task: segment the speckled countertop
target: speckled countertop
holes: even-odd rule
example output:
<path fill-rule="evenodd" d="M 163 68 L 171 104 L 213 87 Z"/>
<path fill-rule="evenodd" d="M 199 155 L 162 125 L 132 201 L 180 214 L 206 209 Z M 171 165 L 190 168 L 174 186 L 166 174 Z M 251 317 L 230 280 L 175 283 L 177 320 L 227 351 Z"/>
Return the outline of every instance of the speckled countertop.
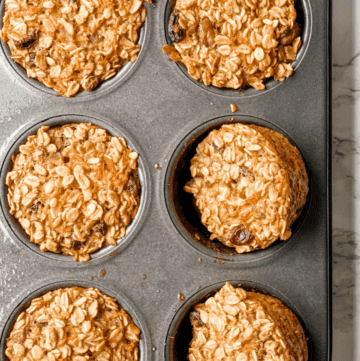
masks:
<path fill-rule="evenodd" d="M 360 225 L 359 221 L 360 211 L 360 143 L 359 139 L 360 129 L 360 2 L 356 0 L 334 0 L 333 5 L 333 148 L 333 323 L 333 361 L 360 360 L 360 249 L 359 245 L 360 237 Z"/>

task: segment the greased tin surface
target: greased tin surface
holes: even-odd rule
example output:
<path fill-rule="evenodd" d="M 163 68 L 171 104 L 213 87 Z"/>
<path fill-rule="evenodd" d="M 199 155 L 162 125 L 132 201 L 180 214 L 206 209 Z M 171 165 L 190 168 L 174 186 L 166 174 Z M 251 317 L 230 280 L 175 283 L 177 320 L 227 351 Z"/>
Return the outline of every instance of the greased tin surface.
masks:
<path fill-rule="evenodd" d="M 192 305 L 227 281 L 257 287 L 281 299 L 299 316 L 309 338 L 310 360 L 326 361 L 331 359 L 331 290 L 330 173 L 329 149 L 331 128 L 330 109 L 331 80 L 329 74 L 330 48 L 330 4 L 324 0 L 302 0 L 306 31 L 303 51 L 297 64 L 295 74 L 283 83 L 269 82 L 269 90 L 263 92 L 245 91 L 244 95 L 237 92 L 206 89 L 190 80 L 175 63 L 171 62 L 161 49 L 167 40 L 166 28 L 169 5 L 166 1 L 159 1 L 156 6 L 146 4 L 148 16 L 141 36 L 142 48 L 138 61 L 110 84 L 103 86 L 103 90 L 70 99 L 56 97 L 26 81 L 8 61 L 5 44 L 1 43 L 0 56 L 0 144 L 1 182 L 15 144 L 31 134 L 45 121 L 50 124 L 67 121 L 92 121 L 115 135 L 123 135 L 131 146 L 139 152 L 142 189 L 142 205 L 129 233 L 118 246 L 101 251 L 85 264 L 74 263 L 71 258 L 38 253 L 16 229 L 16 224 L 8 217 L 5 196 L 6 188 L 2 182 L 0 225 L 0 323 L 1 341 L 0 360 L 5 360 L 3 348 L 8 329 L 20 309 L 29 300 L 29 296 L 67 285 L 92 286 L 118 299 L 119 303 L 128 311 L 142 331 L 140 349 L 142 361 L 170 361 L 172 344 L 170 337 L 178 321 L 184 317 Z M 169 188 L 174 161 L 181 151 L 189 146 L 196 135 L 211 126 L 219 126 L 230 118 L 239 121 L 252 122 L 275 129 L 286 135 L 298 147 L 304 158 L 309 173 L 310 189 L 307 204 L 290 240 L 285 243 L 277 242 L 266 250 L 238 256 L 215 251 L 197 244 L 177 223 L 171 208 L 171 188 Z M 231 102 L 240 109 L 233 115 L 230 110 Z M 179 298 L 180 292 L 186 297 L 184 304 Z"/>

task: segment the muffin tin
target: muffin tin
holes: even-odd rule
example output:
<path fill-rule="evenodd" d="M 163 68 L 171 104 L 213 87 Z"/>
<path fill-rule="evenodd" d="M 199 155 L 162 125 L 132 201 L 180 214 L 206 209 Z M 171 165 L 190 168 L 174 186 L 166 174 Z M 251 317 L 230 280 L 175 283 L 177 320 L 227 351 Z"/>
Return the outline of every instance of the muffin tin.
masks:
<path fill-rule="evenodd" d="M 117 73 L 114 77 L 105 82 L 100 84 L 97 88 L 90 92 L 83 91 L 79 93 L 77 97 L 70 98 L 69 102 L 90 101 L 94 98 L 108 93 L 125 82 L 132 74 L 140 64 L 148 43 L 149 33 L 152 26 L 151 22 L 151 18 L 148 18 L 141 28 L 139 35 L 138 43 L 141 47 L 141 51 L 139 52 L 137 61 L 134 63 L 129 62 L 124 64 L 124 65 Z M 35 79 L 27 77 L 25 69 L 10 58 L 11 53 L 8 46 L 2 41 L 0 41 L 0 55 L 1 61 L 8 69 L 14 79 L 19 79 L 23 86 L 27 87 L 29 91 L 38 93 L 43 96 L 49 95 L 51 96 L 55 96 L 59 93 L 46 86 Z M 5 1 L 2 1 L 0 5 L 0 30 L 2 27 L 3 17 L 5 10 Z"/>
<path fill-rule="evenodd" d="M 184 138 L 179 144 L 171 158 L 167 169 L 165 181 L 165 198 L 168 211 L 174 225 L 186 241 L 196 249 L 201 252 L 214 258 L 224 257 L 227 260 L 234 262 L 251 262 L 268 256 L 277 251 L 291 240 L 296 239 L 296 233 L 306 216 L 311 195 L 311 179 L 309 183 L 309 191 L 306 203 L 300 215 L 291 227 L 292 233 L 290 239 L 285 242 L 278 241 L 270 247 L 245 254 L 239 254 L 233 249 L 226 246 L 218 240 L 210 241 L 211 234 L 201 222 L 200 216 L 194 204 L 193 195 L 185 192 L 183 188 L 186 183 L 192 178 L 190 173 L 191 159 L 195 156 L 197 147 L 207 136 L 212 131 L 219 128 L 223 125 L 238 122 L 246 124 L 255 124 L 269 128 L 283 134 L 296 147 L 301 151 L 296 143 L 291 139 L 290 135 L 286 133 L 271 123 L 255 117 L 234 115 L 231 117 L 225 116 L 214 119 L 204 123 L 195 129 Z"/>
<path fill-rule="evenodd" d="M 173 361 L 177 361 L 186 359 L 188 349 L 187 347 L 191 341 L 192 337 L 192 326 L 190 320 L 190 315 L 194 307 L 195 306 L 200 303 L 205 303 L 207 299 L 214 296 L 224 285 L 223 281 L 201 289 L 185 302 L 181 309 L 181 311 L 176 314 L 171 322 L 168 332 L 165 350 L 166 359 Z M 309 357 L 309 361 L 314 360 L 312 357 L 312 349 L 311 340 L 303 323 L 301 317 L 292 303 L 283 295 L 270 288 L 260 284 L 238 281 L 229 281 L 235 288 L 240 287 L 250 292 L 255 292 L 273 296 L 280 300 L 292 310 L 300 321 L 304 330 L 306 338 L 309 338 L 308 345 Z"/>
<path fill-rule="evenodd" d="M 227 281 L 257 288 L 282 300 L 300 317 L 309 338 L 311 360 L 323 361 L 331 359 L 331 235 L 330 135 L 331 131 L 330 98 L 331 80 L 329 71 L 330 53 L 330 4 L 324 0 L 303 0 L 305 41 L 293 76 L 282 83 L 271 81 L 267 84 L 270 91 L 245 90 L 244 95 L 238 92 L 206 89 L 190 80 L 161 50 L 166 41 L 166 27 L 170 1 L 146 5 L 148 15 L 143 31 L 143 46 L 138 60 L 123 78 L 105 83 L 95 92 L 68 99 L 53 96 L 37 89 L 39 83 L 31 86 L 8 61 L 2 43 L 0 51 L 0 82 L 3 86 L 0 99 L 2 130 L 0 134 L 1 187 L 0 237 L 1 241 L 0 268 L 0 319 L 1 345 L 0 360 L 5 360 L 3 345 L 14 317 L 32 297 L 54 288 L 73 285 L 98 287 L 101 291 L 117 298 L 141 329 L 141 361 L 175 361 L 170 338 L 178 321 L 184 318 L 195 303 L 207 297 Z M 54 125 L 70 121 L 90 121 L 109 130 L 111 134 L 124 136 L 130 147 L 139 152 L 142 189 L 141 208 L 126 237 L 117 247 L 109 247 L 97 253 L 89 263 L 77 264 L 69 257 L 41 253 L 29 243 L 7 211 L 5 195 L 4 174 L 8 168 L 10 157 L 21 142 L 43 124 Z M 243 255 L 234 255 L 226 249 L 207 247 L 196 241 L 177 219 L 173 207 L 179 199 L 172 198 L 172 187 L 176 174 L 173 167 L 180 155 L 189 151 L 205 132 L 224 123 L 235 121 L 257 123 L 279 131 L 300 149 L 307 166 L 310 180 L 310 190 L 306 208 L 293 228 L 293 235 L 287 243 L 277 242 L 265 250 Z M 239 109 L 234 115 L 230 111 L 230 103 L 235 103 Z M 186 348 L 186 338 L 181 347 Z M 192 227 L 201 227 L 197 222 Z"/>
<path fill-rule="evenodd" d="M 87 116 L 73 114 L 54 116 L 50 118 L 40 119 L 38 121 L 32 122 L 31 127 L 21 134 L 13 143 L 7 153 L 0 172 L 0 182 L 5 185 L 6 173 L 12 169 L 12 156 L 17 153 L 20 145 L 25 143 L 28 136 L 35 135 L 40 126 L 46 126 L 55 127 L 74 122 L 88 122 L 107 130 L 110 135 L 121 137 L 127 140 L 127 144 L 129 148 L 139 153 L 142 153 L 141 148 L 135 144 L 131 137 L 118 126 L 112 126 L 110 122 L 100 117 Z M 92 258 L 95 262 L 99 259 L 107 256 L 112 253 L 120 253 L 136 236 L 136 232 L 141 229 L 142 219 L 146 216 L 146 212 L 149 203 L 148 190 L 150 186 L 150 172 L 148 166 L 144 164 L 143 160 L 139 158 L 138 165 L 138 174 L 141 186 L 141 195 L 139 208 L 134 220 L 127 229 L 126 235 L 122 239 L 118 240 L 117 246 L 108 246 L 97 251 L 92 254 Z M 29 237 L 23 229 L 18 221 L 13 215 L 9 214 L 9 206 L 7 200 L 8 187 L 6 185 L 0 190 L 1 210 L 5 219 L 7 219 L 6 225 L 13 238 L 17 239 L 24 245 L 40 255 L 56 261 L 65 262 L 73 262 L 72 257 L 68 257 L 62 254 L 57 254 L 50 252 L 41 252 L 38 245 L 29 242 Z M 77 263 L 74 265 L 78 267 L 87 264 L 83 263 Z"/>
<path fill-rule="evenodd" d="M 309 43 L 311 38 L 313 17 L 311 9 L 310 0 L 299 0 L 295 2 L 295 8 L 297 12 L 297 20 L 302 30 L 300 35 L 302 39 L 303 44 L 298 53 L 296 59 L 292 64 L 295 71 L 299 66 L 307 51 Z M 207 86 L 202 83 L 190 77 L 184 64 L 179 62 L 175 64 L 181 72 L 193 83 L 214 94 L 231 97 L 234 96 L 234 92 L 239 93 L 241 92 L 243 96 L 255 96 L 275 88 L 282 83 L 271 79 L 265 80 L 263 84 L 266 84 L 266 89 L 260 92 L 252 88 L 244 90 L 246 91 L 229 89 L 222 89 L 212 86 Z M 171 13 L 176 1 L 177 0 L 167 1 L 164 18 L 165 40 L 164 44 L 173 45 L 169 35 L 169 29 L 168 24 Z"/>

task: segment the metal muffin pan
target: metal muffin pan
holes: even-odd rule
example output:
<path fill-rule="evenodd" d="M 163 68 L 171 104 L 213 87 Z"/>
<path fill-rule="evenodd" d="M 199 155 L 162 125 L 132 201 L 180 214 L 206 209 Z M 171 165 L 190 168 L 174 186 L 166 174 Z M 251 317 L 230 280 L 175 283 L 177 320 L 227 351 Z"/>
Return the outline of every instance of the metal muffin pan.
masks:
<path fill-rule="evenodd" d="M 56 127 L 71 123 L 81 123 L 79 122 L 91 123 L 107 130 L 110 135 L 122 137 L 126 140 L 129 148 L 134 150 L 141 154 L 142 152 L 139 147 L 126 132 L 117 126 L 114 127 L 109 121 L 101 118 L 74 114 L 53 116 L 50 118 L 40 119 L 36 122 L 32 123 L 30 127 L 23 132 L 14 142 L 6 155 L 0 171 L 0 181 L 3 186 L 0 192 L 1 210 L 5 219 L 7 220 L 6 225 L 14 238 L 33 251 L 40 255 L 56 261 L 70 262 L 74 263 L 72 256 L 68 256 L 61 254 L 57 254 L 50 252 L 41 252 L 39 246 L 29 241 L 29 237 L 21 226 L 17 219 L 9 213 L 9 206 L 7 200 L 7 187 L 5 183 L 7 171 L 11 171 L 13 166 L 12 157 L 19 152 L 19 147 L 27 141 L 28 136 L 36 134 L 37 130 L 42 126 Z M 146 216 L 149 201 L 148 192 L 150 176 L 148 166 L 145 165 L 146 159 L 138 158 L 138 172 L 141 188 L 140 203 L 138 211 L 134 219 L 127 228 L 126 235 L 122 238 L 118 240 L 116 246 L 108 246 L 93 253 L 91 257 L 93 261 L 108 256 L 112 253 L 119 253 L 133 240 L 136 235 L 136 231 L 141 227 L 142 218 Z M 79 267 L 86 264 L 76 261 L 75 266 Z"/>
<path fill-rule="evenodd" d="M 256 285 L 284 301 L 300 317 L 310 339 L 312 360 L 320 361 L 331 360 L 331 266 L 330 140 L 331 118 L 329 113 L 331 81 L 329 73 L 330 49 L 330 3 L 324 0 L 303 0 L 308 12 L 307 31 L 309 35 L 303 48 L 304 52 L 293 76 L 282 83 L 268 83 L 269 91 L 245 91 L 245 96 L 238 92 L 226 91 L 212 92 L 191 82 L 161 50 L 166 41 L 165 24 L 166 1 L 147 6 L 148 14 L 145 47 L 127 80 L 103 93 L 81 101 L 51 96 L 30 86 L 22 87 L 25 82 L 13 73 L 4 57 L 0 55 L 0 82 L 3 86 L 0 99 L 0 120 L 4 121 L 0 135 L 0 165 L 6 161 L 9 150 L 29 129 L 36 130 L 43 120 L 65 115 L 74 115 L 100 119 L 111 133 L 119 131 L 139 154 L 144 165 L 147 188 L 145 211 L 132 231 L 131 238 L 123 251 L 100 256 L 80 266 L 69 258 L 67 262 L 58 261 L 51 257 L 40 257 L 21 243 L 8 224 L 9 217 L 0 212 L 0 238 L 1 242 L 0 269 L 0 326 L 2 331 L 21 301 L 34 290 L 60 280 L 78 280 L 121 296 L 125 293 L 137 309 L 149 331 L 148 337 L 152 352 L 146 353 L 146 361 L 170 361 L 166 348 L 169 344 L 167 336 L 173 320 L 185 306 L 179 299 L 180 291 L 187 300 L 198 295 L 199 289 L 233 280 L 249 285 Z M 170 161 L 186 137 L 215 119 L 225 121 L 232 117 L 229 103 L 235 103 L 239 109 L 236 120 L 256 122 L 278 130 L 290 138 L 303 154 L 311 181 L 311 192 L 306 209 L 292 239 L 283 244 L 278 242 L 265 251 L 242 257 L 222 255 L 219 259 L 190 245 L 175 226 L 167 208 L 166 193 Z M 106 276 L 100 277 L 99 270 L 106 270 Z M 0 360 L 6 360 L 1 349 Z"/>
<path fill-rule="evenodd" d="M 117 289 L 115 289 L 110 285 L 98 285 L 90 282 L 75 280 L 70 280 L 66 281 L 53 281 L 53 282 L 42 286 L 34 290 L 29 295 L 25 296 L 12 312 L 5 326 L 2 331 L 0 343 L 0 349 L 6 349 L 6 337 L 11 331 L 12 327 L 16 320 L 18 315 L 29 307 L 31 300 L 59 288 L 66 288 L 76 286 L 86 288 L 96 288 L 111 297 L 117 299 L 118 303 L 131 317 L 135 324 L 141 331 L 139 345 L 139 361 L 145 361 L 148 359 L 150 352 L 150 346 L 149 333 L 147 329 L 146 324 L 136 306 L 134 306 L 124 293 Z"/>
<path fill-rule="evenodd" d="M 191 341 L 192 337 L 192 328 L 190 320 L 190 315 L 195 306 L 200 303 L 205 303 L 208 298 L 212 297 L 224 286 L 224 282 L 213 284 L 201 289 L 192 296 L 186 301 L 175 315 L 170 325 L 167 336 L 165 351 L 166 359 L 173 361 L 178 361 L 186 359 L 187 351 L 187 347 Z M 302 321 L 302 317 L 298 312 L 293 304 L 285 296 L 266 286 L 253 282 L 234 281 L 228 280 L 235 288 L 240 287 L 247 291 L 260 293 L 274 297 L 280 300 L 289 308 L 290 308 L 300 321 L 304 330 L 306 338 L 309 338 L 307 331 Z M 313 361 L 312 352 L 311 340 L 309 339 L 308 343 L 309 355 L 309 361 Z"/>
<path fill-rule="evenodd" d="M 295 71 L 299 66 L 307 51 L 312 32 L 312 16 L 310 0 L 298 0 L 295 2 L 295 6 L 297 13 L 297 20 L 301 28 L 301 35 L 303 43 L 297 55 L 296 59 L 292 64 Z M 256 96 L 273 89 L 282 84 L 281 83 L 272 79 L 265 80 L 266 88 L 261 92 L 251 88 L 244 90 L 222 89 L 212 86 L 207 86 L 202 83 L 190 77 L 184 64 L 178 62 L 173 64 L 177 66 L 177 67 L 192 83 L 197 85 L 208 91 L 218 95 L 232 97 L 236 93 L 242 93 L 243 96 Z M 168 0 L 167 3 L 164 14 L 164 23 L 165 43 L 172 46 L 172 42 L 169 35 L 169 29 L 168 25 L 171 12 L 177 0 Z"/>
<path fill-rule="evenodd" d="M 255 124 L 269 128 L 283 134 L 296 148 L 300 150 L 296 143 L 292 140 L 290 136 L 276 126 L 264 120 L 249 116 L 235 116 L 225 116 L 214 119 L 204 123 L 195 129 L 184 138 L 178 146 L 170 160 L 165 179 L 165 195 L 167 208 L 174 225 L 188 243 L 196 249 L 204 254 L 220 260 L 226 260 L 234 262 L 249 262 L 270 256 L 272 253 L 277 251 L 291 240 L 297 239 L 295 236 L 306 216 L 310 197 L 311 179 L 309 172 L 309 192 L 307 197 L 307 201 L 299 217 L 294 223 L 291 228 L 292 232 L 290 239 L 283 243 L 279 240 L 264 250 L 260 249 L 252 252 L 241 254 L 236 253 L 235 249 L 225 246 L 219 240 L 210 241 L 211 234 L 201 222 L 201 218 L 194 204 L 192 194 L 187 193 L 182 189 L 191 178 L 190 167 L 190 162 L 196 153 L 196 148 L 200 142 L 204 140 L 213 130 L 218 129 L 225 124 L 243 123 L 248 124 Z"/>
<path fill-rule="evenodd" d="M 151 21 L 152 17 L 147 17 L 139 32 L 139 36 L 138 43 L 141 47 L 137 60 L 134 63 L 130 62 L 125 63 L 123 67 L 119 70 L 115 76 L 108 80 L 99 84 L 94 90 L 90 92 L 82 91 L 76 96 L 68 99 L 69 102 L 90 101 L 95 97 L 99 97 L 108 93 L 128 80 L 140 65 L 149 39 L 149 33 L 152 27 Z M 8 71 L 26 87 L 31 91 L 35 91 L 42 95 L 58 96 L 58 92 L 46 86 L 42 83 L 35 79 L 27 77 L 25 69 L 10 58 L 11 53 L 7 44 L 0 40 L 0 57 L 4 66 L 8 67 Z M 2 27 L 3 17 L 5 10 L 5 0 L 2 0 L 0 6 L 0 30 Z M 149 6 L 149 5 L 144 4 L 148 11 Z"/>

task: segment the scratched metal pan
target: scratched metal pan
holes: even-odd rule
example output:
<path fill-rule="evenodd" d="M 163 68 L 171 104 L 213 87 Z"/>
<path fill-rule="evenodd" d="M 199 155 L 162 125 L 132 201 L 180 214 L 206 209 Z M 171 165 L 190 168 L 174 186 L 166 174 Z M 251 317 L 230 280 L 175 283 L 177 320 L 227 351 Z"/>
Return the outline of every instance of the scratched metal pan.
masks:
<path fill-rule="evenodd" d="M 295 74 L 283 82 L 268 80 L 265 92 L 247 89 L 242 92 L 207 87 L 189 78 L 183 66 L 168 60 L 168 55 L 162 52 L 162 46 L 169 43 L 168 22 L 173 0 L 166 0 L 147 5 L 147 19 L 140 36 L 142 50 L 134 65 L 129 65 L 112 80 L 103 84 L 94 93 L 84 93 L 72 99 L 58 97 L 35 81 L 26 79 L 20 68 L 9 59 L 5 43 L 0 45 L 0 163 L 2 167 L 1 180 L 0 243 L 0 328 L 2 347 L 9 327 L 23 300 L 27 302 L 37 289 L 49 290 L 59 281 L 82 280 L 84 286 L 95 286 L 123 302 L 124 293 L 136 308 L 133 315 L 150 330 L 146 338 L 152 352 L 141 352 L 145 361 L 185 361 L 189 338 L 176 346 L 170 344 L 169 336 L 176 332 L 175 323 L 181 319 L 188 323 L 188 313 L 196 303 L 205 299 L 228 280 L 258 288 L 279 298 L 299 316 L 310 341 L 311 360 L 326 361 L 331 360 L 331 225 L 330 138 L 331 134 L 330 93 L 331 85 L 330 66 L 331 58 L 330 3 L 326 0 L 296 0 L 302 31 L 303 45 L 294 64 Z M 8 212 L 4 179 L 11 157 L 22 142 L 42 124 L 57 125 L 70 121 L 88 121 L 105 128 L 112 134 L 124 137 L 139 154 L 139 167 L 142 189 L 142 205 L 126 236 L 116 248 L 109 247 L 94 254 L 91 261 L 83 264 L 73 262 L 72 258 L 48 253 L 40 253 L 36 245 L 31 244 Z M 182 192 L 182 186 L 189 176 L 188 164 L 196 145 L 211 130 L 233 121 L 259 124 L 283 133 L 300 150 L 308 170 L 310 181 L 310 193 L 303 212 L 292 228 L 292 237 L 286 242 L 277 241 L 267 249 L 240 256 L 220 243 L 208 242 L 208 234 L 196 216 L 188 195 Z M 182 354 L 177 360 L 169 353 L 170 348 Z M 238 105 L 239 111 L 231 115 L 230 103 Z M 180 292 L 187 298 L 184 304 L 179 297 Z M 101 270 L 107 271 L 104 277 L 98 276 Z M 1 349 L 0 360 L 6 361 Z"/>

